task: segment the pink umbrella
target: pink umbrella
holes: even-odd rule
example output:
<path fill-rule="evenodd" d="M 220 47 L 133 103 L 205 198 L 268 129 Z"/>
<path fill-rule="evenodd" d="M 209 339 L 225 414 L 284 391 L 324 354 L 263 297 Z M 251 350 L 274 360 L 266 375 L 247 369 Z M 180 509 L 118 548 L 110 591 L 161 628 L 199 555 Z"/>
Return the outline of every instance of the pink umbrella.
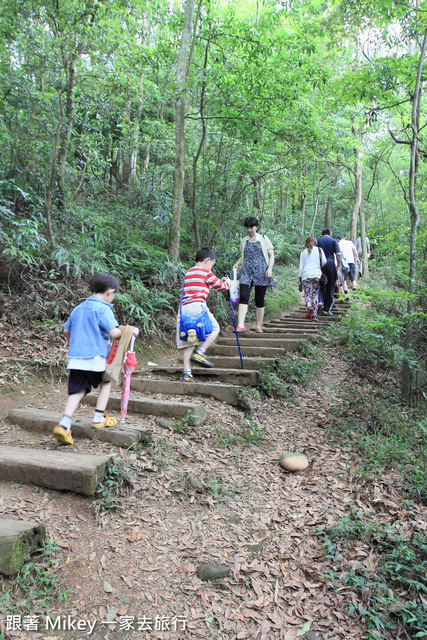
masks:
<path fill-rule="evenodd" d="M 138 363 L 135 355 L 134 348 L 135 336 L 132 337 L 129 349 L 126 353 L 122 369 L 123 373 L 123 386 L 121 398 L 121 422 L 123 425 L 127 413 L 127 409 L 130 392 L 130 383 L 131 375 Z"/>

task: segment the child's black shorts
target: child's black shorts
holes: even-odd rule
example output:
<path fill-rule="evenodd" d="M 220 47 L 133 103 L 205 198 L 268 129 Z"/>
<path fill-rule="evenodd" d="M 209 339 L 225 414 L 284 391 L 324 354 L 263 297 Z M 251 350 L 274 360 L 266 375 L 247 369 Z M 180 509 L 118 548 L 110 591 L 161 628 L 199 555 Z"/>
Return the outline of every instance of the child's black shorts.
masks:
<path fill-rule="evenodd" d="M 97 388 L 101 384 L 104 372 L 97 372 L 73 369 L 70 369 L 69 373 L 68 388 L 68 394 L 71 395 L 79 392 L 84 389 L 88 393 L 91 391 L 92 387 Z"/>

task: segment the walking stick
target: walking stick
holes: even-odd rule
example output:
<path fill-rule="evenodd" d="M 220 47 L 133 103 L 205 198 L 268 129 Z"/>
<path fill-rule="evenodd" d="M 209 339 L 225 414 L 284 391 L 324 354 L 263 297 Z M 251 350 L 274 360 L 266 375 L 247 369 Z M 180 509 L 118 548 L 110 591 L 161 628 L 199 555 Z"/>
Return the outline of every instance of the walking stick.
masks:
<path fill-rule="evenodd" d="M 228 296 L 232 315 L 233 322 L 235 333 L 238 348 L 240 359 L 241 364 L 241 368 L 244 369 L 244 367 L 242 355 L 239 342 L 236 323 L 234 313 L 233 306 L 231 301 L 230 292 L 228 292 Z"/>

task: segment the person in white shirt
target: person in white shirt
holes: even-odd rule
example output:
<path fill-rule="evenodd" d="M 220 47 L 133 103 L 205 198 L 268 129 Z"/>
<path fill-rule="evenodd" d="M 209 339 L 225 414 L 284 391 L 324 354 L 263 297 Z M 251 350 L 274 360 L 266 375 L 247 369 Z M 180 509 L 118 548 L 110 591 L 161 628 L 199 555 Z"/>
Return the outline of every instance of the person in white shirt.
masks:
<path fill-rule="evenodd" d="M 301 253 L 300 257 L 299 276 L 299 280 L 302 285 L 307 308 L 306 319 L 312 318 L 317 322 L 319 286 L 319 281 L 322 274 L 322 267 L 327 261 L 323 249 L 317 247 L 317 239 L 313 236 L 306 238 L 305 247 Z"/>
<path fill-rule="evenodd" d="M 345 235 L 338 235 L 337 238 L 343 256 L 346 260 L 348 264 L 349 268 L 348 277 L 352 283 L 352 289 L 355 290 L 357 289 L 356 280 L 356 264 L 359 264 L 359 259 L 357 249 L 353 242 L 350 240 L 346 240 Z"/>

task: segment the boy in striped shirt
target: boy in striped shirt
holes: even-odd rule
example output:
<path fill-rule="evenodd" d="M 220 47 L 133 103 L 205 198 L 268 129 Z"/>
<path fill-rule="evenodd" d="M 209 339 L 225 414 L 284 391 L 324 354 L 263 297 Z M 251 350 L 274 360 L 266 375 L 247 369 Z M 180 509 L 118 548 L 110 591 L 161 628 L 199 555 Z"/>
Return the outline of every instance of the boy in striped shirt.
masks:
<path fill-rule="evenodd" d="M 194 382 L 191 370 L 191 362 L 204 367 L 213 367 L 213 363 L 206 358 L 205 352 L 213 343 L 219 334 L 220 328 L 218 322 L 207 307 L 206 300 L 211 288 L 221 291 L 230 289 L 230 279 L 227 277 L 221 280 L 214 275 L 212 269 L 216 261 L 216 254 L 210 248 L 203 248 L 196 253 L 196 264 L 185 273 L 182 303 L 183 313 L 190 315 L 198 316 L 203 309 L 207 309 L 211 320 L 213 329 L 204 342 L 195 347 L 180 339 L 179 331 L 180 325 L 180 315 L 178 311 L 177 324 L 177 349 L 183 349 L 184 372 L 181 379 L 186 382 Z"/>

